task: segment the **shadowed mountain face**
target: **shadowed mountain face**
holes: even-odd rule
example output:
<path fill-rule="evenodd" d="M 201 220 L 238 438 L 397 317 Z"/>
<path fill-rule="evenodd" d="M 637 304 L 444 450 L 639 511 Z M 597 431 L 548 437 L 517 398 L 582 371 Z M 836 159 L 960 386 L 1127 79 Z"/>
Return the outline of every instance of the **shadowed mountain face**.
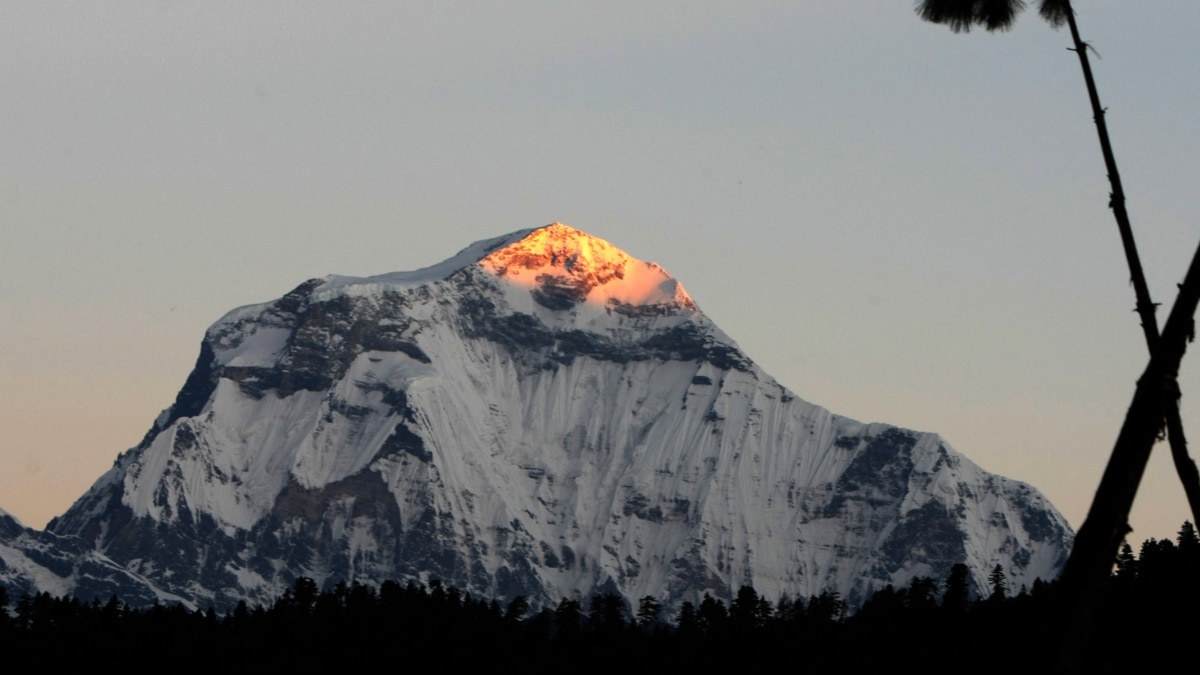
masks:
<path fill-rule="evenodd" d="M 272 600 L 300 574 L 323 583 L 437 578 L 477 594 L 509 598 L 522 593 L 539 605 L 604 591 L 677 602 L 708 592 L 727 599 L 744 583 L 769 597 L 839 591 L 853 606 L 884 584 L 906 585 L 914 574 L 944 578 L 956 561 L 969 564 L 978 589 L 998 562 L 1014 586 L 1057 575 L 1073 536 L 1060 514 L 1030 486 L 985 472 L 934 435 L 845 419 L 800 399 L 759 370 L 664 270 L 565 225 L 556 224 L 476 243 L 445 262 L 427 269 L 368 278 L 329 277 L 307 281 L 277 301 L 233 310 L 208 330 L 191 377 L 139 446 L 125 453 L 67 513 L 51 522 L 46 535 L 73 542 L 156 591 L 219 607 Z"/>

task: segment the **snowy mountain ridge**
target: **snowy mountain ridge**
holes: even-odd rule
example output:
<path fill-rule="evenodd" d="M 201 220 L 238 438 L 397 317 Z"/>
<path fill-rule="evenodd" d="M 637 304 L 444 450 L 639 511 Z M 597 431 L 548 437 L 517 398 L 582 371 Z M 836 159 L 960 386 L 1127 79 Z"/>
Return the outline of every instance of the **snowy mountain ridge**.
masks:
<path fill-rule="evenodd" d="M 944 577 L 953 563 L 966 561 L 980 590 L 990 568 L 1001 563 L 1015 585 L 1055 576 L 1070 549 L 1071 529 L 1044 496 L 1025 484 L 986 473 L 934 435 L 845 419 L 798 398 L 755 366 L 660 266 L 637 260 L 604 241 L 558 223 L 475 243 L 443 263 L 414 272 L 309 280 L 276 301 L 234 309 L 208 329 L 193 373 L 145 437 L 62 516 L 49 523 L 47 535 L 78 541 L 156 589 L 198 604 L 271 601 L 300 574 L 325 582 L 436 578 L 487 597 L 525 595 L 540 604 L 602 591 L 679 602 L 707 591 L 726 599 L 746 583 L 768 596 L 806 596 L 836 589 L 854 605 L 885 583 L 906 584 L 914 574 Z"/>

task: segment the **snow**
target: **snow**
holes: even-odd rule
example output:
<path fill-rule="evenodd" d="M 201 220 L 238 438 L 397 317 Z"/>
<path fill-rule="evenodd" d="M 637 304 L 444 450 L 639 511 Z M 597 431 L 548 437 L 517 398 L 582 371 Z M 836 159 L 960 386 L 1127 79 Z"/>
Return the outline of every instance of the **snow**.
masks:
<path fill-rule="evenodd" d="M 448 557 L 472 567 L 471 577 L 447 579 L 480 594 L 496 592 L 480 582 L 529 564 L 545 598 L 579 597 L 609 582 L 631 598 L 695 599 L 706 590 L 724 598 L 747 581 L 768 597 L 816 595 L 829 588 L 857 598 L 886 583 L 903 584 L 945 562 L 917 557 L 899 562 L 887 558 L 887 545 L 906 519 L 928 513 L 958 527 L 965 560 L 981 581 L 996 562 L 1004 562 L 1015 585 L 1056 574 L 1071 532 L 1053 506 L 1025 485 L 987 474 L 935 435 L 846 419 L 796 397 L 752 364 L 730 369 L 702 360 L 669 360 L 636 351 L 649 339 L 686 324 L 712 343 L 737 352 L 736 344 L 705 317 L 680 284 L 657 265 L 640 261 L 602 240 L 557 223 L 477 242 L 442 263 L 421 270 L 368 277 L 328 277 L 307 293 L 309 305 L 346 295 L 356 298 L 354 320 L 396 327 L 428 357 L 428 362 L 401 351 L 361 350 L 325 391 L 247 393 L 233 379 L 221 378 L 202 412 L 164 427 L 146 448 L 134 452 L 78 502 L 76 523 L 103 517 L 101 495 L 110 494 L 153 523 L 206 514 L 231 538 L 248 537 L 277 516 L 277 502 L 289 484 L 317 492 L 354 476 L 377 476 L 397 502 L 400 531 L 355 509 L 352 492 L 330 500 L 315 517 L 341 552 L 300 562 L 305 573 L 380 581 L 398 574 L 390 537 L 432 531 Z M 497 316 L 529 315 L 549 331 L 577 331 L 629 349 L 621 359 L 579 354 L 565 359 L 558 346 L 517 348 L 462 331 L 461 305 L 469 293 L 484 294 Z M 281 367 L 292 336 L 290 325 L 267 303 L 233 310 L 207 332 L 220 366 Z M 253 567 L 253 542 L 235 559 L 211 562 L 228 573 L 247 599 L 277 593 L 282 559 Z M 1059 535 L 1037 539 L 1023 529 L 1022 513 L 1031 508 L 1043 510 Z M 388 440 L 400 425 L 424 444 L 423 452 L 384 451 Z M 283 519 L 279 530 L 263 533 L 273 543 L 310 535 L 303 521 Z M 870 439 L 912 439 L 895 458 L 869 449 Z M 547 286 L 578 291 L 564 307 L 537 300 Z M 384 293 L 400 294 L 404 303 L 388 303 Z M 1013 563 L 1016 550 L 1026 551 L 1028 562 Z"/>
<path fill-rule="evenodd" d="M 358 277 L 334 275 L 327 277 L 325 283 L 314 296 L 314 301 L 325 301 L 340 293 L 359 296 L 374 296 L 385 290 L 398 291 L 444 280 L 458 270 L 478 262 L 492 251 L 500 247 L 519 241 L 535 230 L 523 230 L 499 237 L 477 241 L 440 263 L 413 271 L 389 273 L 370 277 Z"/>
<path fill-rule="evenodd" d="M 72 579 L 60 577 L 32 560 L 21 550 L 15 547 L 4 543 L 0 543 L 0 559 L 9 570 L 5 570 L 6 574 L 15 574 L 30 580 L 39 591 L 48 592 L 55 596 L 67 595 L 73 586 Z"/>
<path fill-rule="evenodd" d="M 597 285 L 589 290 L 586 301 L 603 308 L 615 303 L 639 306 L 675 304 L 692 305 L 691 299 L 681 285 L 656 264 L 638 261 L 608 242 L 558 223 L 531 232 L 517 242 L 491 253 L 479 262 L 480 266 L 499 277 L 504 277 L 511 284 L 528 289 L 536 288 L 547 277 L 569 280 L 594 281 Z"/>
<path fill-rule="evenodd" d="M 223 365 L 234 366 L 249 366 L 268 365 L 274 362 L 286 347 L 292 331 L 285 328 L 264 326 L 254 328 L 252 333 L 240 342 L 236 347 L 222 352 L 220 361 Z"/>

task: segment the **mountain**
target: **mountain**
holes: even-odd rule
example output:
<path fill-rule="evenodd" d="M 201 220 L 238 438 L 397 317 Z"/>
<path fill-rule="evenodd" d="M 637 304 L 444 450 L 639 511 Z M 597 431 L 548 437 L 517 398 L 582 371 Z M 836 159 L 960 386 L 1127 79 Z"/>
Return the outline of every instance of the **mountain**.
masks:
<path fill-rule="evenodd" d="M 117 594 L 133 606 L 150 605 L 157 601 L 188 603 L 188 599 L 158 589 L 153 583 L 126 569 L 97 550 L 91 549 L 82 540 L 72 537 L 59 537 L 49 532 L 40 532 L 26 527 L 0 508 L 0 586 L 6 589 L 13 600 L 27 593 L 47 592 L 57 596 L 69 594 L 85 598 L 108 598 Z"/>
<path fill-rule="evenodd" d="M 177 596 L 199 606 L 273 601 L 300 574 L 326 584 L 340 580 L 435 579 L 489 597 L 528 596 L 536 605 L 605 591 L 678 603 L 707 591 L 728 599 L 745 583 L 769 597 L 839 591 L 853 606 L 885 584 L 906 585 L 915 574 L 944 578 L 954 562 L 967 562 L 980 593 L 990 570 L 1000 563 L 1013 587 L 1057 576 L 1073 537 L 1063 518 L 1035 488 L 982 470 L 936 435 L 847 419 L 802 400 L 760 370 L 661 267 L 635 259 L 604 241 L 558 223 L 473 244 L 439 266 L 367 278 L 332 276 L 307 281 L 276 301 L 234 309 L 207 330 L 197 363 L 171 407 L 160 415 L 146 436 L 43 534 L 110 562 L 157 594 Z"/>

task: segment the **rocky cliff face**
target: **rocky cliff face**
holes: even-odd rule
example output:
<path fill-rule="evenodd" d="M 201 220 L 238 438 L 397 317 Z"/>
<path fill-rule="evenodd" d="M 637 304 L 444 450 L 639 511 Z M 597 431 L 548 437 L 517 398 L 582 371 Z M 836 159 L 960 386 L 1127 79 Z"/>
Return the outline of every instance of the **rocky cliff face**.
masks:
<path fill-rule="evenodd" d="M 1071 530 L 1049 502 L 1028 485 L 986 473 L 933 434 L 850 420 L 799 399 L 760 370 L 698 308 L 679 283 L 656 265 L 637 261 L 608 243 L 556 223 L 475 244 L 443 263 L 420 271 L 365 278 L 331 277 L 307 281 L 277 301 L 233 310 L 207 331 L 194 372 L 139 446 L 125 453 L 67 513 L 51 522 L 47 533 L 110 561 L 157 590 L 205 605 L 271 601 L 300 574 L 325 582 L 436 578 L 487 597 L 523 594 L 542 604 L 607 591 L 679 602 L 707 591 L 726 598 L 748 583 L 769 597 L 838 591 L 853 604 L 884 584 L 906 584 L 914 574 L 944 577 L 955 562 L 967 562 L 978 585 L 998 562 L 1015 585 L 1057 575 L 1070 546 Z"/>
<path fill-rule="evenodd" d="M 49 532 L 40 532 L 26 527 L 10 515 L 0 509 L 0 586 L 4 586 L 13 602 L 23 594 L 50 593 L 56 596 L 71 594 L 81 598 L 106 600 L 116 594 L 133 606 L 151 605 L 155 602 L 187 602 L 187 599 L 159 589 L 152 582 L 133 573 L 77 538 L 57 536 Z"/>

